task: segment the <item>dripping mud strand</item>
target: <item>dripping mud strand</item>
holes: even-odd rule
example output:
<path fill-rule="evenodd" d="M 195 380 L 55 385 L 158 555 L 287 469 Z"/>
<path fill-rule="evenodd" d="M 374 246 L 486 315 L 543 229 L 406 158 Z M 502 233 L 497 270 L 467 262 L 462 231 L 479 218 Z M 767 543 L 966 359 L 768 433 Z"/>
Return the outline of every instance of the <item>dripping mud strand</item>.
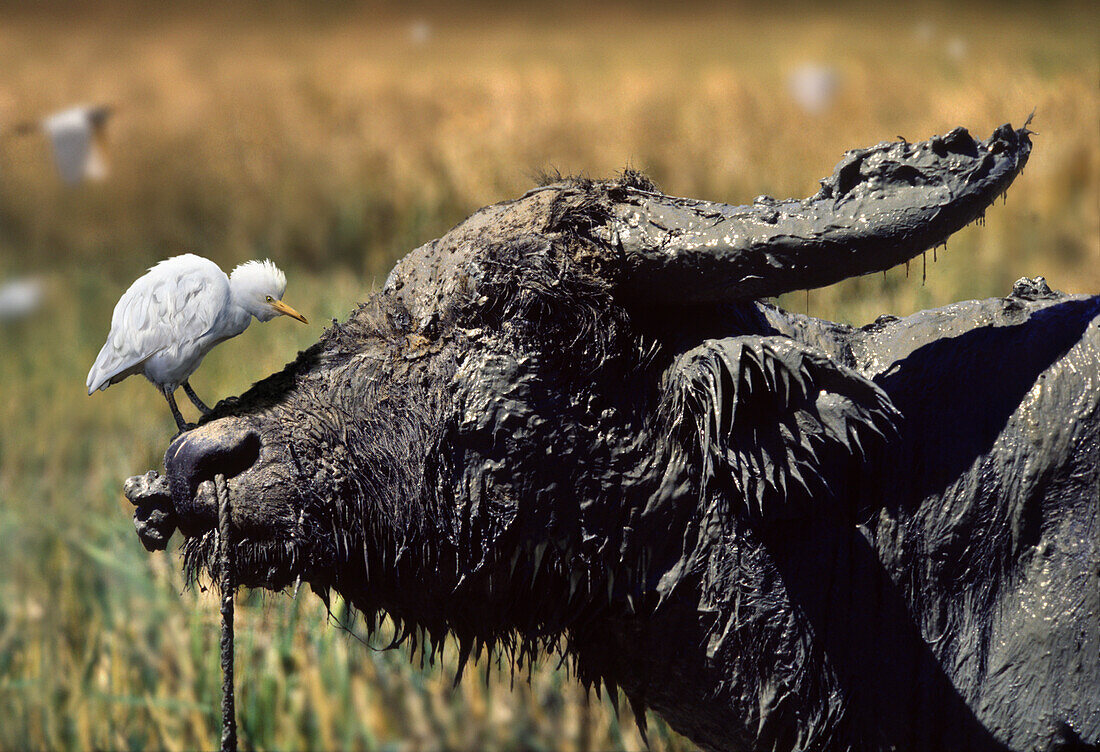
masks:
<path fill-rule="evenodd" d="M 230 552 L 230 496 L 224 475 L 217 474 L 214 481 L 218 502 L 218 573 L 221 602 L 221 625 L 220 648 L 222 678 L 222 723 L 221 752 L 235 752 L 237 747 L 235 714 L 234 675 L 234 634 L 233 629 L 234 599 L 233 569 Z"/>

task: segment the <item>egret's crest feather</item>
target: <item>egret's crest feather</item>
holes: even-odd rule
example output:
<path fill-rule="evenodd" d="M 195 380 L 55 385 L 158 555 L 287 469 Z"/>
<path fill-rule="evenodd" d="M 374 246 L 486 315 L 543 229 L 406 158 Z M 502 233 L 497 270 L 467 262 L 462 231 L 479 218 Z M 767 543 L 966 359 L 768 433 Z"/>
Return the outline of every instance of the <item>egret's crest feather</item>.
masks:
<path fill-rule="evenodd" d="M 277 299 L 281 299 L 286 289 L 287 284 L 285 275 L 269 258 L 262 261 L 254 260 L 238 265 L 232 272 L 230 276 L 231 283 L 238 288 L 272 295 Z"/>

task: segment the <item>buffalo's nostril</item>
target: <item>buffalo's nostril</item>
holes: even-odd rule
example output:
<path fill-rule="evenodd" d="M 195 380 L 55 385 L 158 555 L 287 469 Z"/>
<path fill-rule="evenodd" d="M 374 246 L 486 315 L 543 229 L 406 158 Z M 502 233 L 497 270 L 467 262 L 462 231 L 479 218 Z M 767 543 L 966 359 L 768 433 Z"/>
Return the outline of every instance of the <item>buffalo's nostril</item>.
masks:
<path fill-rule="evenodd" d="M 169 447 L 165 456 L 165 463 L 173 505 L 181 519 L 181 530 L 184 521 L 212 523 L 216 517 L 214 506 L 196 498 L 196 490 L 203 481 L 210 480 L 218 473 L 232 477 L 250 468 L 258 460 L 261 443 L 258 433 L 240 418 L 226 418 L 205 424 L 178 437 Z"/>

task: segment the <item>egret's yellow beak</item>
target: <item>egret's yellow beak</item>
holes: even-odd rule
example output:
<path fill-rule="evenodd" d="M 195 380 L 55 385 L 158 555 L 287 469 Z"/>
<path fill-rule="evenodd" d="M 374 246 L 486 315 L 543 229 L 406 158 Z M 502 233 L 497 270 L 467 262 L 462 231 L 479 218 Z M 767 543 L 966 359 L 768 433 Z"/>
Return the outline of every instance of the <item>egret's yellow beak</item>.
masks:
<path fill-rule="evenodd" d="M 281 314 L 289 316 L 303 323 L 308 324 L 308 320 L 301 314 L 291 307 L 284 303 L 280 300 L 276 300 L 271 303 L 272 308 Z"/>

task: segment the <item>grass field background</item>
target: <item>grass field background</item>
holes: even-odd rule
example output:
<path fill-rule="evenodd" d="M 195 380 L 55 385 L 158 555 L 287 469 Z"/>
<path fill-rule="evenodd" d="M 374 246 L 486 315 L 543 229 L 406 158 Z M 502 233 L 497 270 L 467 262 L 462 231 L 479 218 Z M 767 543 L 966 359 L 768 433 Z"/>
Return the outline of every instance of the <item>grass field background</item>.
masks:
<path fill-rule="evenodd" d="M 175 427 L 161 397 L 137 378 L 88 399 L 83 379 L 108 330 L 111 308 L 128 283 L 159 258 L 190 250 L 229 266 L 268 255 L 289 272 L 286 300 L 318 323 L 342 316 L 377 286 L 395 260 L 483 205 L 519 195 L 544 168 L 603 177 L 628 165 L 646 171 L 669 193 L 747 204 L 755 195 L 809 196 L 846 150 L 902 136 L 915 141 L 963 124 L 983 138 L 1005 120 L 1019 126 L 1034 108 L 1035 147 L 1029 166 L 983 225 L 963 229 L 934 260 L 901 268 L 780 300 L 792 310 L 859 323 L 964 299 L 1006 294 L 1017 277 L 1045 275 L 1053 287 L 1079 293 L 1100 291 L 1100 16 L 1095 6 L 908 6 L 903 10 L 763 10 L 735 5 L 516 9 L 381 11 L 343 4 L 315 14 L 286 5 L 230 9 L 204 3 L 162 18 L 137 5 L 93 10 L 0 8 L 0 281 L 33 274 L 45 282 L 46 304 L 33 317 L 0 323 L 0 748 L 214 748 L 218 731 L 217 608 L 211 594 L 184 590 L 174 550 L 148 555 L 135 538 L 120 483 L 129 475 L 156 467 Z M 424 668 L 403 649 L 380 652 L 335 625 L 345 614 L 303 594 L 241 594 L 238 603 L 238 703 L 243 745 L 260 748 L 639 750 L 644 747 L 628 715 L 591 699 L 550 659 L 527 679 L 487 666 L 453 689 L 453 655 Z M 83 101 L 113 103 L 111 179 L 71 189 L 55 178 L 43 138 L 11 136 L 13 124 Z M 208 401 L 240 392 L 317 338 L 320 328 L 282 319 L 253 329 L 213 351 L 192 381 Z M 801 110 L 786 93 L 787 76 L 805 62 L 832 66 L 840 82 L 832 107 L 815 116 Z M 692 748 L 653 717 L 650 737 L 657 751 Z"/>

